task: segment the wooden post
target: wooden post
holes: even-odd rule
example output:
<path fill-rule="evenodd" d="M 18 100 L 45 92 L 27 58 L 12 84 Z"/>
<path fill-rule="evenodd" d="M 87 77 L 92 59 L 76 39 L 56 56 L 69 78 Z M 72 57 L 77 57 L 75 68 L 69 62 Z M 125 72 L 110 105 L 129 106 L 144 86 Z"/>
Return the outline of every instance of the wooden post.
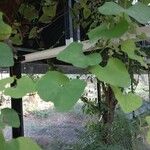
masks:
<path fill-rule="evenodd" d="M 12 137 L 15 138 L 22 136 L 24 136 L 24 132 L 23 119 L 23 111 L 22 102 L 22 98 L 17 98 L 19 99 L 13 98 L 11 98 L 11 105 L 12 109 L 13 109 L 18 113 L 20 121 L 20 127 L 18 128 L 12 128 Z M 10 76 L 17 76 L 15 77 L 19 79 L 20 77 L 21 79 L 21 63 L 18 61 L 16 59 L 13 67 L 10 67 Z M 11 86 L 15 86 L 16 85 L 16 81 L 13 81 L 15 82 L 11 84 Z"/>

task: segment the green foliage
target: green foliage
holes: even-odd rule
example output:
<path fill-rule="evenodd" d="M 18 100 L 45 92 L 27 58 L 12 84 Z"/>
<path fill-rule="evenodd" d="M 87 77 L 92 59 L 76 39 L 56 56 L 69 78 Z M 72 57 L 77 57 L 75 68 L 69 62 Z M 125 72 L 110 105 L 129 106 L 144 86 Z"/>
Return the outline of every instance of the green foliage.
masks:
<path fill-rule="evenodd" d="M 37 30 L 38 28 L 37 27 L 33 27 L 30 32 L 29 35 L 29 39 L 35 38 L 37 35 Z"/>
<path fill-rule="evenodd" d="M 90 40 L 92 41 L 96 41 L 102 38 L 109 39 L 121 37 L 128 29 L 128 22 L 126 20 L 122 19 L 120 20 L 118 20 L 120 21 L 116 23 L 113 27 L 109 27 L 105 24 L 101 25 L 98 27 L 97 27 L 89 32 L 88 35 Z"/>
<path fill-rule="evenodd" d="M 7 39 L 10 37 L 12 30 L 10 26 L 6 24 L 3 20 L 3 14 L 4 13 L 0 12 L 0 41 Z"/>
<path fill-rule="evenodd" d="M 144 58 L 143 58 L 135 53 L 135 52 L 139 50 L 137 49 L 135 44 L 133 40 L 125 40 L 127 41 L 123 41 L 121 45 L 121 50 L 126 53 L 127 53 L 127 54 L 130 59 L 137 60 L 140 64 L 141 62 L 141 65 L 147 68 L 147 64 L 144 62 Z"/>
<path fill-rule="evenodd" d="M 21 138 L 14 139 L 5 143 L 5 149 L 2 150 L 11 150 L 9 149 L 14 150 L 30 150 L 28 149 L 37 150 L 41 150 L 41 148 L 34 142 L 30 139 L 25 137 L 19 137 Z"/>
<path fill-rule="evenodd" d="M 69 80 L 69 78 L 64 75 L 63 74 L 56 71 L 49 71 L 38 81 L 37 86 L 37 91 L 39 95 L 42 99 L 46 101 L 50 101 L 54 102 L 55 105 L 57 110 L 64 111 L 69 110 L 70 108 L 74 106 L 74 105 L 80 97 L 83 92 L 86 85 L 85 82 L 77 79 L 73 80 Z"/>
<path fill-rule="evenodd" d="M 38 93 L 43 100 L 47 101 L 51 101 L 55 100 L 55 96 L 56 97 L 59 90 L 59 88 L 60 88 L 68 82 L 69 82 L 69 78 L 68 80 L 67 76 L 63 75 L 63 74 L 56 71 L 51 71 L 47 72 L 38 82 L 37 85 L 37 89 Z"/>
<path fill-rule="evenodd" d="M 83 12 L 85 20 L 86 19 L 91 15 L 91 10 L 88 8 L 84 8 Z"/>
<path fill-rule="evenodd" d="M 150 124 L 150 116 L 148 116 L 147 115 L 146 120 L 149 126 Z"/>
<path fill-rule="evenodd" d="M 122 93 L 120 89 L 112 87 L 114 88 L 111 89 L 113 89 L 115 96 L 118 101 L 118 102 L 122 109 L 125 113 L 129 113 L 134 111 L 139 108 L 142 104 L 142 99 L 138 96 L 132 93 L 124 94 Z"/>
<path fill-rule="evenodd" d="M 104 5 L 99 8 L 99 12 L 105 15 L 121 15 L 119 14 L 124 13 L 135 19 L 137 21 L 142 24 L 145 24 L 149 22 L 150 18 L 150 8 L 147 6 L 139 2 L 127 9 L 125 9 L 121 7 L 116 3 L 112 2 L 106 2 Z"/>
<path fill-rule="evenodd" d="M 150 129 L 149 129 L 147 133 L 146 139 L 147 139 L 148 144 L 150 144 Z M 150 116 L 148 116 L 147 115 L 146 120 L 150 128 L 150 117 Z"/>
<path fill-rule="evenodd" d="M 18 46 L 21 45 L 22 45 L 22 40 L 23 40 L 20 34 L 21 33 L 16 33 L 15 35 L 10 37 L 11 40 L 13 44 Z"/>
<path fill-rule="evenodd" d="M 144 143 L 137 139 L 137 135 L 139 135 L 140 131 L 139 126 L 137 123 L 132 120 L 128 120 L 123 112 L 119 111 L 116 111 L 113 123 L 110 125 L 106 124 L 102 124 L 102 122 L 92 122 L 92 123 L 88 121 L 85 130 L 85 132 L 80 133 L 80 131 L 77 131 L 77 132 L 79 136 L 77 143 L 70 148 L 71 150 L 71 148 L 75 150 L 120 150 L 129 150 L 138 149 L 140 145 L 143 149 L 144 147 Z M 134 147 L 135 143 L 137 145 Z M 108 140 L 107 142 L 105 141 Z"/>
<path fill-rule="evenodd" d="M 142 3 L 146 5 L 148 5 L 150 2 L 150 0 L 141 0 Z"/>
<path fill-rule="evenodd" d="M 65 50 L 61 52 L 57 55 L 57 59 L 65 62 L 70 63 L 77 67 L 86 68 L 90 66 L 98 65 L 101 61 L 101 55 L 99 53 L 95 53 L 88 55 L 84 55 L 83 52 L 83 45 L 80 43 L 76 43 L 74 42 L 70 44 Z"/>
<path fill-rule="evenodd" d="M 51 0 L 49 4 L 47 2 L 47 6 L 46 3 L 44 7 L 43 6 L 43 11 L 44 15 L 48 16 L 49 17 L 55 17 L 56 14 L 57 2 L 55 1 L 52 2 Z"/>
<path fill-rule="evenodd" d="M 118 59 L 114 58 L 110 58 L 107 65 L 104 67 L 99 66 L 99 65 L 91 67 L 89 70 L 92 74 L 96 75 L 97 78 L 101 81 L 103 81 L 111 85 L 117 86 L 120 87 L 127 87 L 129 86 L 131 81 L 130 82 L 130 77 L 128 72 L 124 64 Z"/>
<path fill-rule="evenodd" d="M 129 61 L 138 61 L 142 66 L 147 67 L 139 50 L 132 39 L 122 41 L 122 36 L 131 32 L 131 29 L 134 29 L 135 37 L 137 36 L 135 29 L 138 25 L 137 23 L 146 24 L 150 19 L 150 8 L 147 6 L 139 2 L 132 6 L 122 4 L 121 6 L 113 2 L 108 2 L 99 8 L 99 13 L 97 16 L 96 20 L 91 23 L 91 27 L 94 28 L 88 32 L 88 36 L 91 42 L 96 42 L 94 50 L 98 52 L 87 55 L 83 53 L 83 44 L 73 42 L 62 52 L 57 57 L 57 59 L 71 64 L 77 67 L 86 68 L 91 73 L 95 75 L 107 88 L 111 85 L 115 96 L 123 111 L 127 113 L 137 109 L 142 105 L 142 101 L 140 97 L 130 93 L 127 94 L 122 92 L 125 88 L 130 86 L 131 81 L 129 72 L 130 68 Z M 13 82 L 13 78 L 8 78 L 0 81 L 0 89 L 5 94 L 15 98 L 19 98 L 24 96 L 28 93 L 37 92 L 42 99 L 46 101 L 53 101 L 57 110 L 64 111 L 70 110 L 81 96 L 84 91 L 86 84 L 84 81 L 77 79 L 70 80 L 68 77 L 61 73 L 56 71 L 48 71 L 37 83 L 25 76 L 20 79 L 16 79 L 17 83 L 15 87 L 5 88 L 6 85 Z M 46 27 L 39 28 L 39 22 L 44 23 L 50 23 L 55 15 L 56 14 L 57 2 L 52 0 L 42 1 L 41 10 L 38 10 L 37 7 L 32 4 L 26 3 L 22 3 L 19 9 L 19 16 L 23 17 L 30 27 L 23 34 L 20 29 L 21 23 L 15 23 L 11 38 L 10 38 L 15 45 L 21 45 L 24 37 L 27 35 L 29 39 L 38 37 L 38 33 Z M 111 126 L 98 126 L 101 131 L 102 135 L 99 136 L 99 140 L 102 139 L 99 143 L 91 141 L 82 149 L 91 149 L 91 145 L 94 143 L 94 149 L 122 149 L 127 148 L 119 140 L 124 139 L 118 135 L 122 134 L 127 130 L 120 125 L 118 129 L 113 121 Z M 12 150 L 28 150 L 26 149 L 40 150 L 40 148 L 27 138 L 20 138 L 7 142 L 6 143 L 0 131 L 0 146 L 5 150 L 11 149 Z M 6 108 L 1 110 L 0 119 L 0 127 L 3 128 L 6 124 L 15 127 L 19 127 L 19 121 L 17 113 L 10 109 Z M 0 42 L 0 67 L 9 67 L 14 65 L 12 50 L 4 43 Z M 76 4 L 78 14 L 82 10 L 84 20 L 88 20 L 93 14 L 94 9 L 89 9 L 90 3 L 86 0 L 82 0 L 77 6 Z M 7 39 L 11 33 L 11 27 L 3 22 L 2 13 L 0 13 L 0 40 Z M 132 136 L 130 130 L 125 136 L 130 139 L 129 143 L 131 144 Z M 105 94 L 103 100 L 107 101 L 106 97 L 108 93 L 107 89 L 103 94 Z M 124 124 L 127 123 L 128 129 L 130 125 L 126 122 L 122 121 Z M 116 37 L 118 43 L 114 44 Z M 150 133 L 148 133 L 148 139 L 150 139 Z M 143 2 L 147 4 L 147 0 Z M 103 21 L 101 25 L 99 26 L 101 21 Z M 102 18 L 101 14 L 105 15 Z"/>
<path fill-rule="evenodd" d="M 8 95 L 14 98 L 20 98 L 24 96 L 28 93 L 36 92 L 35 91 L 35 82 L 34 84 L 33 80 L 26 76 L 23 76 L 23 77 L 17 80 L 17 86 L 15 87 L 11 87 L 6 89 L 4 92 L 5 95 Z"/>
<path fill-rule="evenodd" d="M 9 67 L 14 65 L 13 55 L 12 50 L 8 45 L 2 42 L 0 42 L 0 67 Z"/>
<path fill-rule="evenodd" d="M 13 83 L 14 79 L 13 77 L 7 77 L 9 78 L 1 79 L 0 82 L 0 91 L 4 91 L 6 87 L 6 85 Z"/>
<path fill-rule="evenodd" d="M 150 143 L 150 129 L 147 133 L 147 141 L 149 145 Z"/>
<path fill-rule="evenodd" d="M 5 141 L 2 131 L 0 129 L 0 146 L 2 150 L 5 150 Z"/>
<path fill-rule="evenodd" d="M 38 12 L 34 6 L 30 5 L 30 6 L 23 3 L 23 5 L 22 3 L 19 9 L 19 13 L 24 16 L 24 17 L 30 21 L 32 21 L 34 19 L 38 18 Z"/>
<path fill-rule="evenodd" d="M 49 0 L 45 1 L 43 6 L 42 9 L 43 13 L 39 19 L 39 22 L 46 23 L 50 23 L 55 16 L 56 16 L 57 2 L 58 1 L 52 0 Z"/>
<path fill-rule="evenodd" d="M 1 117 L 0 124 L 1 124 L 6 125 L 4 126 L 8 125 L 12 127 L 15 127 L 16 128 L 20 126 L 20 123 L 18 115 L 19 114 L 15 113 L 17 112 L 12 109 L 8 108 L 5 108 L 1 110 L 0 119 Z M 0 126 L 1 128 L 1 125 Z"/>

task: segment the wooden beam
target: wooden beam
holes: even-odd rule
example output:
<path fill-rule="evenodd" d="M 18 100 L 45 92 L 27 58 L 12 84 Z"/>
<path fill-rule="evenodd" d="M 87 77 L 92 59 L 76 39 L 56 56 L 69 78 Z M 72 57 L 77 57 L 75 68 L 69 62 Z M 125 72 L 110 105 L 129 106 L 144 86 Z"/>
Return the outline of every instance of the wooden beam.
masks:
<path fill-rule="evenodd" d="M 40 60 L 53 58 L 57 56 L 60 52 L 64 50 L 67 46 L 60 46 L 62 47 L 52 48 L 54 49 L 49 49 L 33 53 L 25 55 L 24 54 L 25 59 L 26 60 L 22 61 L 22 63 L 31 62 Z M 143 33 L 146 35 L 147 39 L 150 38 L 150 26 L 143 26 L 145 27 L 141 27 L 137 28 L 137 34 L 140 35 Z M 87 40 L 88 41 L 84 41 L 82 42 L 83 46 L 83 51 L 86 52 L 84 51 L 89 51 L 93 50 L 94 44 L 93 42 L 93 44 L 91 43 Z M 129 39 L 136 39 L 136 38 L 135 34 L 125 34 L 122 38 L 123 40 L 131 38 Z M 117 40 L 113 41 L 117 43 Z M 139 40 L 137 41 L 141 41 L 143 40 Z"/>
<path fill-rule="evenodd" d="M 60 52 L 64 50 L 67 46 L 60 46 L 62 47 L 52 48 L 54 49 L 49 49 L 33 53 L 24 55 L 25 59 L 26 60 L 22 61 L 22 63 L 31 62 L 40 60 L 53 58 L 57 56 Z M 93 47 L 91 43 L 88 42 L 90 41 L 83 41 L 82 44 L 83 42 L 83 47 L 84 51 L 90 51 L 92 48 Z"/>

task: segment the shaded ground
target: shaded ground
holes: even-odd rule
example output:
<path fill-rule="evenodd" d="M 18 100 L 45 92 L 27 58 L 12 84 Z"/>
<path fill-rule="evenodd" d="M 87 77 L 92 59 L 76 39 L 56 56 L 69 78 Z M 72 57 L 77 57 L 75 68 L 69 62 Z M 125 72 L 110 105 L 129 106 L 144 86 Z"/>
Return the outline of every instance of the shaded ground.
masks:
<path fill-rule="evenodd" d="M 66 145 L 76 143 L 76 142 L 78 139 L 77 130 L 82 131 L 84 130 L 84 123 L 85 117 L 83 117 L 83 115 L 76 114 L 72 112 L 68 113 L 62 113 L 52 112 L 48 114 L 46 115 L 48 116 L 36 116 L 40 114 L 31 114 L 26 116 L 25 114 L 24 119 L 24 126 L 25 136 L 30 137 L 37 141 L 40 146 L 45 150 L 65 150 L 69 149 L 66 147 Z M 11 137 L 11 130 L 9 127 L 6 131 L 6 137 L 10 139 Z"/>
<path fill-rule="evenodd" d="M 34 137 L 38 142 L 44 149 L 51 150 L 51 143 L 53 147 L 54 146 L 54 142 L 56 147 L 61 146 L 61 143 L 65 143 L 63 145 L 67 144 L 71 144 L 76 142 L 78 138 L 76 132 L 76 130 L 83 130 L 83 117 L 80 116 L 72 113 L 63 113 L 65 114 L 59 113 L 55 113 L 51 114 L 46 118 L 40 119 L 42 118 L 36 118 L 36 120 L 33 116 L 25 117 L 25 135 L 30 137 Z M 63 147 L 59 147 L 62 148 L 59 150 L 63 149 Z M 55 147 L 52 148 L 55 149 Z"/>

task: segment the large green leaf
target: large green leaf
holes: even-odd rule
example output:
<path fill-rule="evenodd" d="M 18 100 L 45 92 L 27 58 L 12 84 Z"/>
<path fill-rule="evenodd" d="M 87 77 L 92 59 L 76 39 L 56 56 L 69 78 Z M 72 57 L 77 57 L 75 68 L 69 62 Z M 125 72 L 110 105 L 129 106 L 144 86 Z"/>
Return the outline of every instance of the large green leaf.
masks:
<path fill-rule="evenodd" d="M 92 30 L 88 33 L 89 39 L 92 41 L 96 41 L 102 38 L 104 38 L 108 39 L 121 37 L 128 29 L 128 22 L 126 20 L 122 19 L 123 20 L 120 20 L 117 24 L 112 27 L 108 28 L 107 25 L 104 24 L 99 26 Z"/>
<path fill-rule="evenodd" d="M 12 140 L 7 142 L 5 148 L 5 150 L 42 150 L 35 142 L 30 139 L 26 137 L 20 137 L 16 139 L 14 139 Z"/>
<path fill-rule="evenodd" d="M 99 12 L 105 15 L 119 15 L 121 13 L 125 13 L 129 15 L 129 16 L 133 18 L 140 23 L 145 24 L 149 22 L 150 20 L 150 8 L 147 6 L 139 2 L 127 9 L 122 8 L 122 7 L 117 4 L 113 2 L 106 2 L 103 6 L 99 7 Z"/>
<path fill-rule="evenodd" d="M 140 3 L 137 3 L 131 7 L 127 10 L 127 14 L 136 20 L 140 23 L 145 24 L 149 22 L 150 20 L 150 7 L 147 6 L 139 2 Z"/>
<path fill-rule="evenodd" d="M 61 87 L 62 86 L 68 82 L 69 82 L 69 79 L 64 75 L 63 74 L 56 71 L 50 71 L 46 73 L 37 83 L 37 89 L 38 93 L 43 100 L 48 101 L 53 101 L 57 95 L 58 91 Z"/>
<path fill-rule="evenodd" d="M 117 86 L 120 87 L 126 87 L 130 86 L 130 76 L 124 64 L 118 59 L 114 58 L 110 58 L 107 65 L 104 67 L 99 66 L 99 65 L 91 67 L 89 70 L 92 74 L 96 75 L 96 77 L 100 80 L 105 82 L 111 85 Z"/>
<path fill-rule="evenodd" d="M 66 111 L 73 107 L 77 101 L 81 96 L 81 95 L 83 92 L 85 88 L 86 84 L 85 82 L 81 80 L 75 79 L 76 80 L 72 80 L 63 87 L 61 88 L 56 97 L 56 99 L 54 103 L 57 109 L 61 111 Z"/>
<path fill-rule="evenodd" d="M 14 79 L 14 77 L 7 77 L 9 78 L 1 79 L 0 82 L 0 91 L 4 91 L 5 90 L 5 86 L 8 84 L 9 84 L 13 83 Z"/>
<path fill-rule="evenodd" d="M 8 39 L 11 34 L 12 30 L 10 26 L 6 24 L 3 20 L 3 14 L 4 13 L 0 12 L 0 41 L 7 39 Z"/>
<path fill-rule="evenodd" d="M 150 130 L 148 130 L 146 138 L 148 143 L 149 145 L 150 143 Z"/>
<path fill-rule="evenodd" d="M 0 112 L 0 130 L 4 129 L 5 127 L 5 123 L 3 121 L 3 117 L 1 113 L 1 109 Z"/>
<path fill-rule="evenodd" d="M 29 35 L 29 39 L 31 39 L 37 37 L 37 33 L 38 27 L 33 27 L 30 31 Z"/>
<path fill-rule="evenodd" d="M 24 17 L 30 21 L 32 21 L 34 19 L 38 18 L 38 12 L 34 6 L 25 4 L 24 2 L 23 5 L 22 3 L 19 9 L 20 14 L 24 16 Z"/>
<path fill-rule="evenodd" d="M 149 126 L 150 124 L 150 116 L 148 116 L 147 115 L 146 120 Z"/>
<path fill-rule="evenodd" d="M 39 18 L 39 22 L 46 23 L 50 23 L 52 20 L 52 18 L 44 14 Z"/>
<path fill-rule="evenodd" d="M 13 55 L 12 50 L 7 44 L 0 42 L 0 67 L 9 67 L 14 65 Z"/>
<path fill-rule="evenodd" d="M 17 86 L 15 87 L 11 87 L 6 89 L 4 92 L 5 95 L 8 95 L 14 98 L 20 98 L 24 96 L 28 93 L 36 92 L 35 91 L 35 85 L 34 81 L 30 78 L 26 76 L 23 76 L 23 77 L 17 80 Z"/>
<path fill-rule="evenodd" d="M 22 41 L 23 43 L 23 39 L 20 33 L 19 33 L 15 34 L 15 35 L 10 37 L 10 39 L 14 45 L 18 45 L 18 46 L 23 44 Z"/>
<path fill-rule="evenodd" d="M 143 57 L 136 54 L 135 51 L 137 49 L 135 44 L 133 40 L 127 39 L 129 40 L 123 41 L 123 43 L 121 45 L 121 50 L 129 55 L 128 56 L 128 57 L 134 60 L 137 60 L 142 66 L 147 67 L 146 63 L 144 62 L 144 58 Z"/>
<path fill-rule="evenodd" d="M 18 115 L 16 111 L 12 109 L 8 108 L 5 108 L 1 110 L 1 112 L 2 120 L 5 125 L 10 125 L 8 126 L 15 127 L 16 128 L 20 126 L 19 116 Z"/>
<path fill-rule="evenodd" d="M 91 14 L 91 10 L 88 8 L 84 8 L 83 11 L 84 18 L 87 19 Z"/>
<path fill-rule="evenodd" d="M 125 113 L 129 113 L 138 109 L 142 104 L 142 99 L 138 96 L 132 93 L 124 94 L 122 93 L 120 89 L 116 87 L 112 87 L 113 90 L 116 98 L 117 99 L 120 106 Z"/>
<path fill-rule="evenodd" d="M 80 43 L 72 42 L 74 43 L 72 43 L 63 51 L 58 54 L 57 59 L 65 62 L 70 63 L 77 67 L 86 68 L 89 66 L 91 66 L 96 65 L 100 63 L 102 59 L 100 54 L 99 53 L 95 53 L 88 55 L 84 55 L 83 52 L 82 47 L 83 49 L 83 45 Z"/>
<path fill-rule="evenodd" d="M 42 99 L 46 101 L 51 101 L 55 103 L 56 109 L 60 110 L 61 111 L 66 110 L 64 111 L 71 109 L 71 108 L 76 102 L 80 97 L 83 92 L 86 85 L 87 84 L 83 81 L 77 80 L 71 80 L 70 82 L 69 78 L 64 75 L 63 74 L 56 71 L 50 71 L 38 81 L 37 86 L 37 90 L 39 95 Z"/>
<path fill-rule="evenodd" d="M 105 15 L 117 15 L 121 13 L 125 12 L 125 9 L 120 6 L 116 3 L 112 2 L 105 2 L 104 5 L 103 4 L 100 8 L 99 6 L 99 12 Z"/>
<path fill-rule="evenodd" d="M 5 141 L 2 131 L 0 129 L 0 148 L 1 150 L 5 150 Z"/>
<path fill-rule="evenodd" d="M 52 17 L 55 17 L 56 13 L 57 3 L 54 5 L 45 6 L 42 8 L 44 15 L 54 18 Z"/>

